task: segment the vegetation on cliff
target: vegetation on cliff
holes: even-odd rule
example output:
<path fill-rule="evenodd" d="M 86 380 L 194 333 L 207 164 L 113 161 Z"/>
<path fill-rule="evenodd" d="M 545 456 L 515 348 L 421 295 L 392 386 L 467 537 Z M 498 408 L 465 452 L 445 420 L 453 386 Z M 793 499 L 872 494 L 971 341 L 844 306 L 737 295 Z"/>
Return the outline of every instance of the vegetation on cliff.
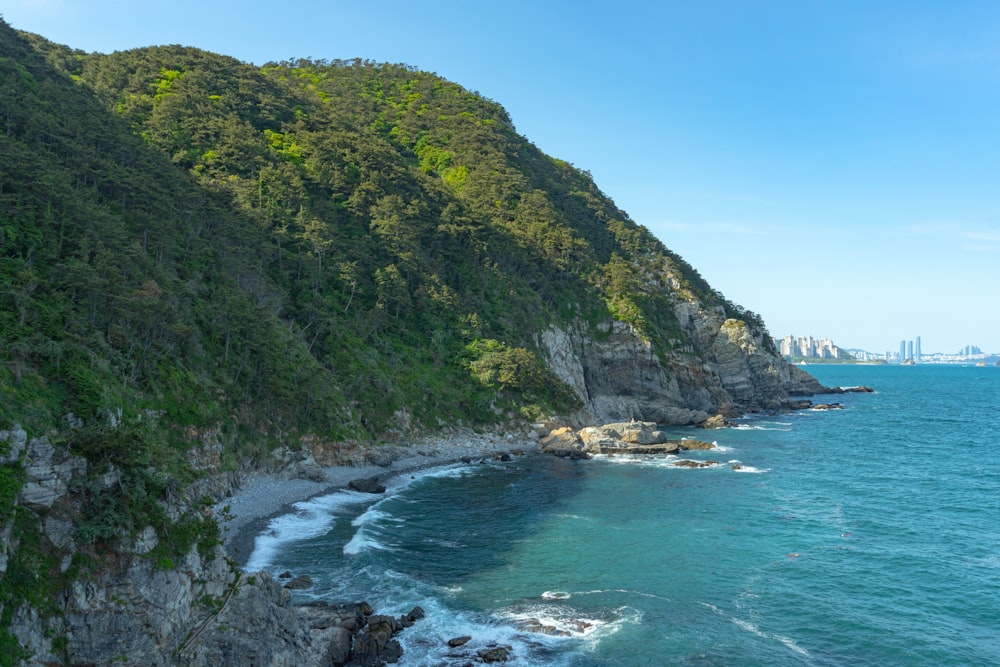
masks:
<path fill-rule="evenodd" d="M 179 525 L 163 516 L 162 501 L 194 476 L 185 456 L 206 429 L 219 435 L 224 468 L 296 439 L 372 441 L 387 438 L 404 422 L 431 428 L 453 423 L 479 425 L 567 412 L 579 407 L 579 398 L 548 369 L 536 335 L 551 324 L 616 318 L 633 326 L 660 356 L 687 345 L 671 306 L 690 297 L 763 330 L 760 319 L 722 298 L 686 263 L 615 206 L 584 171 L 544 154 L 517 132 L 503 107 L 426 71 L 366 61 L 292 61 L 256 66 L 187 47 L 151 47 L 107 55 L 82 53 L 0 25 L 0 430 L 20 424 L 32 435 L 48 434 L 88 460 L 90 477 L 77 488 L 77 542 L 94 548 L 153 522 L 163 544 L 212 544 L 201 521 Z M 32 583 L 48 578 L 56 567 L 41 545 L 17 583 L 8 568 L 0 600 L 8 623 L 13 599 L 31 599 Z M 0 529 L 19 518 L 14 505 L 24 472 L 13 462 L 0 468 Z M 95 479 L 113 470 L 121 483 L 101 488 Z M 151 555 L 169 564 L 163 548 Z"/>

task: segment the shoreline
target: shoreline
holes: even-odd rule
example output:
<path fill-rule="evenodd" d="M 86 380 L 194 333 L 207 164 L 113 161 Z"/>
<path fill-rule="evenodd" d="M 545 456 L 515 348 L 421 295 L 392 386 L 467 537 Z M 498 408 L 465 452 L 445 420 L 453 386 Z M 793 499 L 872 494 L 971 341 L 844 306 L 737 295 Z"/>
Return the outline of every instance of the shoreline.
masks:
<path fill-rule="evenodd" d="M 486 458 L 520 449 L 526 453 L 540 450 L 538 441 L 523 433 L 515 434 L 467 434 L 421 440 L 409 445 L 391 445 L 393 457 L 388 466 L 373 465 L 359 466 L 340 465 L 321 468 L 325 479 L 321 481 L 299 477 L 289 477 L 288 472 L 253 473 L 243 480 L 239 487 L 231 496 L 216 503 L 214 509 L 218 517 L 224 550 L 241 568 L 245 568 L 255 548 L 257 537 L 267 529 L 271 521 L 278 517 L 295 512 L 295 504 L 342 490 L 353 480 L 379 476 L 380 483 L 413 471 L 456 463 L 466 458 Z M 373 494 L 374 499 L 382 494 Z"/>

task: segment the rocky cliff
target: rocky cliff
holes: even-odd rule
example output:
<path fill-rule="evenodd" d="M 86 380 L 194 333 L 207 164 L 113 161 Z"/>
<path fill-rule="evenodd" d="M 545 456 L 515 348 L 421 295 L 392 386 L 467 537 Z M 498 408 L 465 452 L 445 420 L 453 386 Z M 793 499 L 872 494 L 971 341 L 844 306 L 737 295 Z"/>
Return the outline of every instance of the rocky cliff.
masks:
<path fill-rule="evenodd" d="M 590 413 L 586 419 L 601 423 L 633 419 L 672 425 L 698 425 L 717 414 L 730 417 L 752 412 L 789 410 L 796 406 L 792 396 L 807 396 L 829 391 L 811 376 L 789 364 L 764 343 L 767 335 L 739 320 L 726 317 L 723 307 L 705 308 L 696 300 L 680 300 L 672 309 L 689 344 L 659 356 L 650 342 L 625 322 L 609 320 L 592 327 L 580 322 L 567 328 L 551 327 L 537 336 L 554 373 L 575 391 Z"/>

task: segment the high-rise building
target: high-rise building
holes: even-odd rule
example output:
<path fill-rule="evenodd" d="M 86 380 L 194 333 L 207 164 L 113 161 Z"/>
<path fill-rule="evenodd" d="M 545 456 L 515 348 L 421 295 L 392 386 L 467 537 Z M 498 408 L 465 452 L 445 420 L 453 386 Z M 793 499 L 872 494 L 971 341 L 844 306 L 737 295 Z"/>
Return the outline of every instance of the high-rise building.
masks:
<path fill-rule="evenodd" d="M 911 339 L 908 344 L 908 354 L 907 359 L 912 361 L 914 358 L 914 343 Z"/>
<path fill-rule="evenodd" d="M 902 362 L 906 360 L 906 341 L 904 340 L 900 342 L 899 355 L 899 361 Z"/>
<path fill-rule="evenodd" d="M 921 345 L 921 337 L 917 335 L 915 343 L 915 361 L 919 364 L 922 360 Z"/>

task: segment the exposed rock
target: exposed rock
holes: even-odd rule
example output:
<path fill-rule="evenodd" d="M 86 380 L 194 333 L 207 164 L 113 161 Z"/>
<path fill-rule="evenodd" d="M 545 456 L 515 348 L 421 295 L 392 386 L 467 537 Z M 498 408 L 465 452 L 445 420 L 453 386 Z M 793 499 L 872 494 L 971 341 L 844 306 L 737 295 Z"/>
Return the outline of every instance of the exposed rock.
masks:
<path fill-rule="evenodd" d="M 398 641 L 391 637 L 403 628 L 394 617 L 383 615 L 376 615 L 369 617 L 367 627 L 354 638 L 352 665 L 363 667 L 372 667 L 386 663 L 396 663 L 402 655 L 402 648 Z"/>
<path fill-rule="evenodd" d="M 731 423 L 723 414 L 716 414 L 699 425 L 700 428 L 711 429 L 725 428 L 731 425 Z"/>
<path fill-rule="evenodd" d="M 843 405 L 839 403 L 823 403 L 811 406 L 813 410 L 838 410 L 843 409 Z"/>
<path fill-rule="evenodd" d="M 591 454 L 577 449 L 548 449 L 547 452 L 557 457 L 570 459 L 571 460 L 587 460 L 591 458 Z"/>
<path fill-rule="evenodd" d="M 321 664 L 326 665 L 338 666 L 347 664 L 351 657 L 352 646 L 353 642 L 353 635 L 347 628 L 339 626 L 333 626 L 330 630 L 329 642 L 324 656 L 323 654 Z"/>
<path fill-rule="evenodd" d="M 75 476 L 81 476 L 86 473 L 87 463 L 83 457 L 70 455 L 64 448 L 55 448 L 45 437 L 30 440 L 25 450 L 25 480 L 18 499 L 19 504 L 34 509 L 48 509 L 68 492 L 70 480 Z"/>
<path fill-rule="evenodd" d="M 697 461 L 684 459 L 673 462 L 672 465 L 679 467 L 696 468 L 704 468 L 719 465 L 719 462 L 713 461 Z"/>
<path fill-rule="evenodd" d="M 385 492 L 386 488 L 384 485 L 378 483 L 378 476 L 373 477 L 353 480 L 348 483 L 348 488 L 355 491 L 363 493 L 380 494 Z"/>
<path fill-rule="evenodd" d="M 680 449 L 685 450 L 707 450 L 715 448 L 715 445 L 712 443 L 690 438 L 685 438 L 680 440 Z"/>
<path fill-rule="evenodd" d="M 874 393 L 874 389 L 868 386 L 861 385 L 863 386 L 843 387 L 834 387 L 823 393 L 837 394 L 852 393 Z"/>
<path fill-rule="evenodd" d="M 477 654 L 480 660 L 485 663 L 491 663 L 506 662 L 510 657 L 511 647 L 491 647 L 493 648 L 482 649 L 477 652 Z"/>
<path fill-rule="evenodd" d="M 26 449 L 27 441 L 27 432 L 18 424 L 14 424 L 10 430 L 0 430 L 0 464 L 5 464 L 12 463 L 18 460 Z"/>
<path fill-rule="evenodd" d="M 285 588 L 291 590 L 305 590 L 311 588 L 313 585 L 313 580 L 308 575 L 301 575 L 294 578 L 283 586 Z"/>
<path fill-rule="evenodd" d="M 715 445 L 692 439 L 672 440 L 652 422 L 631 421 L 610 423 L 600 426 L 585 427 L 574 433 L 568 428 L 559 429 L 551 438 L 546 438 L 541 441 L 555 444 L 543 445 L 543 450 L 558 456 L 570 458 L 587 458 L 586 454 L 632 455 L 674 454 L 682 449 L 709 449 Z"/>
<path fill-rule="evenodd" d="M 472 637 L 467 635 L 465 636 L 457 637 L 449 639 L 447 643 L 449 647 L 453 648 L 457 648 L 462 646 L 471 641 Z"/>
<path fill-rule="evenodd" d="M 577 433 L 578 439 L 582 442 L 584 451 L 598 453 L 604 448 L 615 447 L 619 445 L 619 439 L 616 435 L 610 434 L 600 427 L 591 426 L 582 429 Z"/>
<path fill-rule="evenodd" d="M 571 427 L 567 426 L 566 427 L 558 428 L 541 439 L 539 443 L 542 450 L 555 449 L 578 448 L 580 443 L 578 436 Z"/>
<path fill-rule="evenodd" d="M 675 441 L 649 445 L 626 445 L 618 447 L 602 448 L 600 453 L 612 456 L 621 455 L 644 455 L 673 454 L 677 453 L 680 449 L 679 443 Z"/>
<path fill-rule="evenodd" d="M 595 420 L 609 422 L 634 419 L 674 425 L 699 425 L 718 414 L 732 416 L 753 412 L 786 410 L 790 395 L 809 396 L 828 391 L 806 372 L 787 363 L 777 352 L 765 331 L 750 328 L 744 321 L 726 317 L 723 306 L 707 307 L 699 302 L 679 299 L 673 309 L 685 343 L 658 355 L 647 340 L 625 322 L 609 321 L 593 327 L 581 321 L 565 328 L 551 327 L 537 337 L 551 370 L 574 390 Z"/>

